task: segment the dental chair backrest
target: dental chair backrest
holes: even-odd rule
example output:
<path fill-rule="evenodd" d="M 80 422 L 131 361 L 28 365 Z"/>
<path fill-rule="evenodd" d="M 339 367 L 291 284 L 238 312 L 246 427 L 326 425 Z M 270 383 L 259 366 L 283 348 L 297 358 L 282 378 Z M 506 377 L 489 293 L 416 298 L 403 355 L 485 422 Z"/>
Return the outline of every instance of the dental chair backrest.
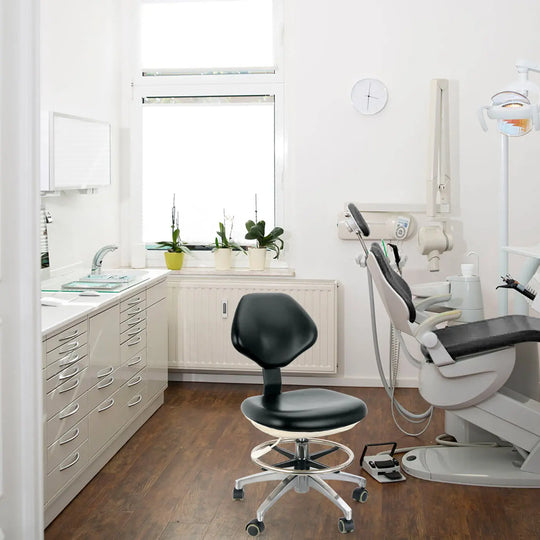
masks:
<path fill-rule="evenodd" d="M 410 323 L 414 323 L 416 319 L 416 311 L 412 299 L 412 293 L 407 283 L 391 267 L 379 244 L 373 243 L 370 249 L 370 252 L 367 258 L 367 266 L 388 314 L 394 325 L 400 331 L 413 336 L 412 329 Z"/>

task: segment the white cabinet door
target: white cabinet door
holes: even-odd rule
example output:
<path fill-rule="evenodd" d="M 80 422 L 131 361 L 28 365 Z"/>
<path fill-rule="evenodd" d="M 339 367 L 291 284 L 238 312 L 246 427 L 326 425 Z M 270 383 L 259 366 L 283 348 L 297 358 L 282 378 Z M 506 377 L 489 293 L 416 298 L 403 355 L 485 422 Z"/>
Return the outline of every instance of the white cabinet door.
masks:
<path fill-rule="evenodd" d="M 147 308 L 146 312 L 147 316 L 147 356 L 148 390 L 150 399 L 158 393 L 163 391 L 167 387 L 168 369 L 168 328 L 167 305 L 165 297 Z"/>
<path fill-rule="evenodd" d="M 89 368 L 90 376 L 95 378 L 92 383 L 92 386 L 99 382 L 100 378 L 109 375 L 108 370 L 111 374 L 120 364 L 120 306 L 116 305 L 94 316 L 89 319 L 88 340 Z"/>

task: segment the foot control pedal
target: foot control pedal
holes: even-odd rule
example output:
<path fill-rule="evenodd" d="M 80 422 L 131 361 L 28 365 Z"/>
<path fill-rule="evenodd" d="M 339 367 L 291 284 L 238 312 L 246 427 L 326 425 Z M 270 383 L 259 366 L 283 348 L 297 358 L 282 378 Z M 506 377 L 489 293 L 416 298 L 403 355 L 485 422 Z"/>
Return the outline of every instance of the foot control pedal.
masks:
<path fill-rule="evenodd" d="M 360 459 L 360 463 L 361 467 L 380 483 L 390 483 L 402 481 L 406 479 L 400 470 L 400 466 L 398 460 L 394 457 L 394 453 L 397 446 L 396 442 L 379 443 L 369 444 L 365 446 Z M 391 445 L 392 447 L 390 451 L 370 456 L 366 455 L 368 447 L 386 446 Z"/>

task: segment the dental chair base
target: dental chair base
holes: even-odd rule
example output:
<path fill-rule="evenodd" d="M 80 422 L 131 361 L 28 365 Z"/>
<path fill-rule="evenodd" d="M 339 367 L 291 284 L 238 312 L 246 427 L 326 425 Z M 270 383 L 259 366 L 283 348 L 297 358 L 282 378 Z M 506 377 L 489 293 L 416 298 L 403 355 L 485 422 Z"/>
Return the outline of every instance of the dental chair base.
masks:
<path fill-rule="evenodd" d="M 419 478 L 441 482 L 487 486 L 540 488 L 540 403 L 503 386 L 499 391 L 475 406 L 453 411 L 450 425 L 456 427 L 455 435 L 466 433 L 468 425 L 488 431 L 498 437 L 501 444 L 508 445 L 501 447 L 454 447 L 424 448 L 411 451 L 402 458 L 402 466 L 405 472 Z M 474 442 L 461 440 L 465 443 Z"/>
<path fill-rule="evenodd" d="M 522 460 L 519 454 L 513 447 L 482 448 L 478 447 L 442 447 L 440 448 L 422 448 L 411 451 L 404 455 L 402 462 L 402 468 L 407 474 L 421 479 L 439 482 L 491 487 L 534 488 L 540 488 L 540 474 L 529 473 L 521 470 L 517 464 Z"/>

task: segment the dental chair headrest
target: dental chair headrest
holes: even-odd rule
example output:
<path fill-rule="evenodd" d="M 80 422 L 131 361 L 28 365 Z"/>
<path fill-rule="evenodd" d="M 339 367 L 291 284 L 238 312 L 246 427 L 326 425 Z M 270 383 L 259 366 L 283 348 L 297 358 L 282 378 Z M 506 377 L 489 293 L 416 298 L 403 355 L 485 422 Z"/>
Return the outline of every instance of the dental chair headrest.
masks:
<path fill-rule="evenodd" d="M 385 254 L 383 252 L 379 244 L 373 243 L 371 246 L 370 250 L 376 261 L 386 281 L 404 301 L 409 311 L 409 322 L 414 322 L 416 318 L 416 312 L 414 304 L 412 300 L 412 294 L 407 282 L 392 269 Z"/>
<path fill-rule="evenodd" d="M 367 224 L 362 215 L 358 209 L 353 203 L 349 203 L 347 207 L 352 217 L 359 228 L 361 232 L 365 237 L 369 236 L 370 232 L 369 226 Z"/>

